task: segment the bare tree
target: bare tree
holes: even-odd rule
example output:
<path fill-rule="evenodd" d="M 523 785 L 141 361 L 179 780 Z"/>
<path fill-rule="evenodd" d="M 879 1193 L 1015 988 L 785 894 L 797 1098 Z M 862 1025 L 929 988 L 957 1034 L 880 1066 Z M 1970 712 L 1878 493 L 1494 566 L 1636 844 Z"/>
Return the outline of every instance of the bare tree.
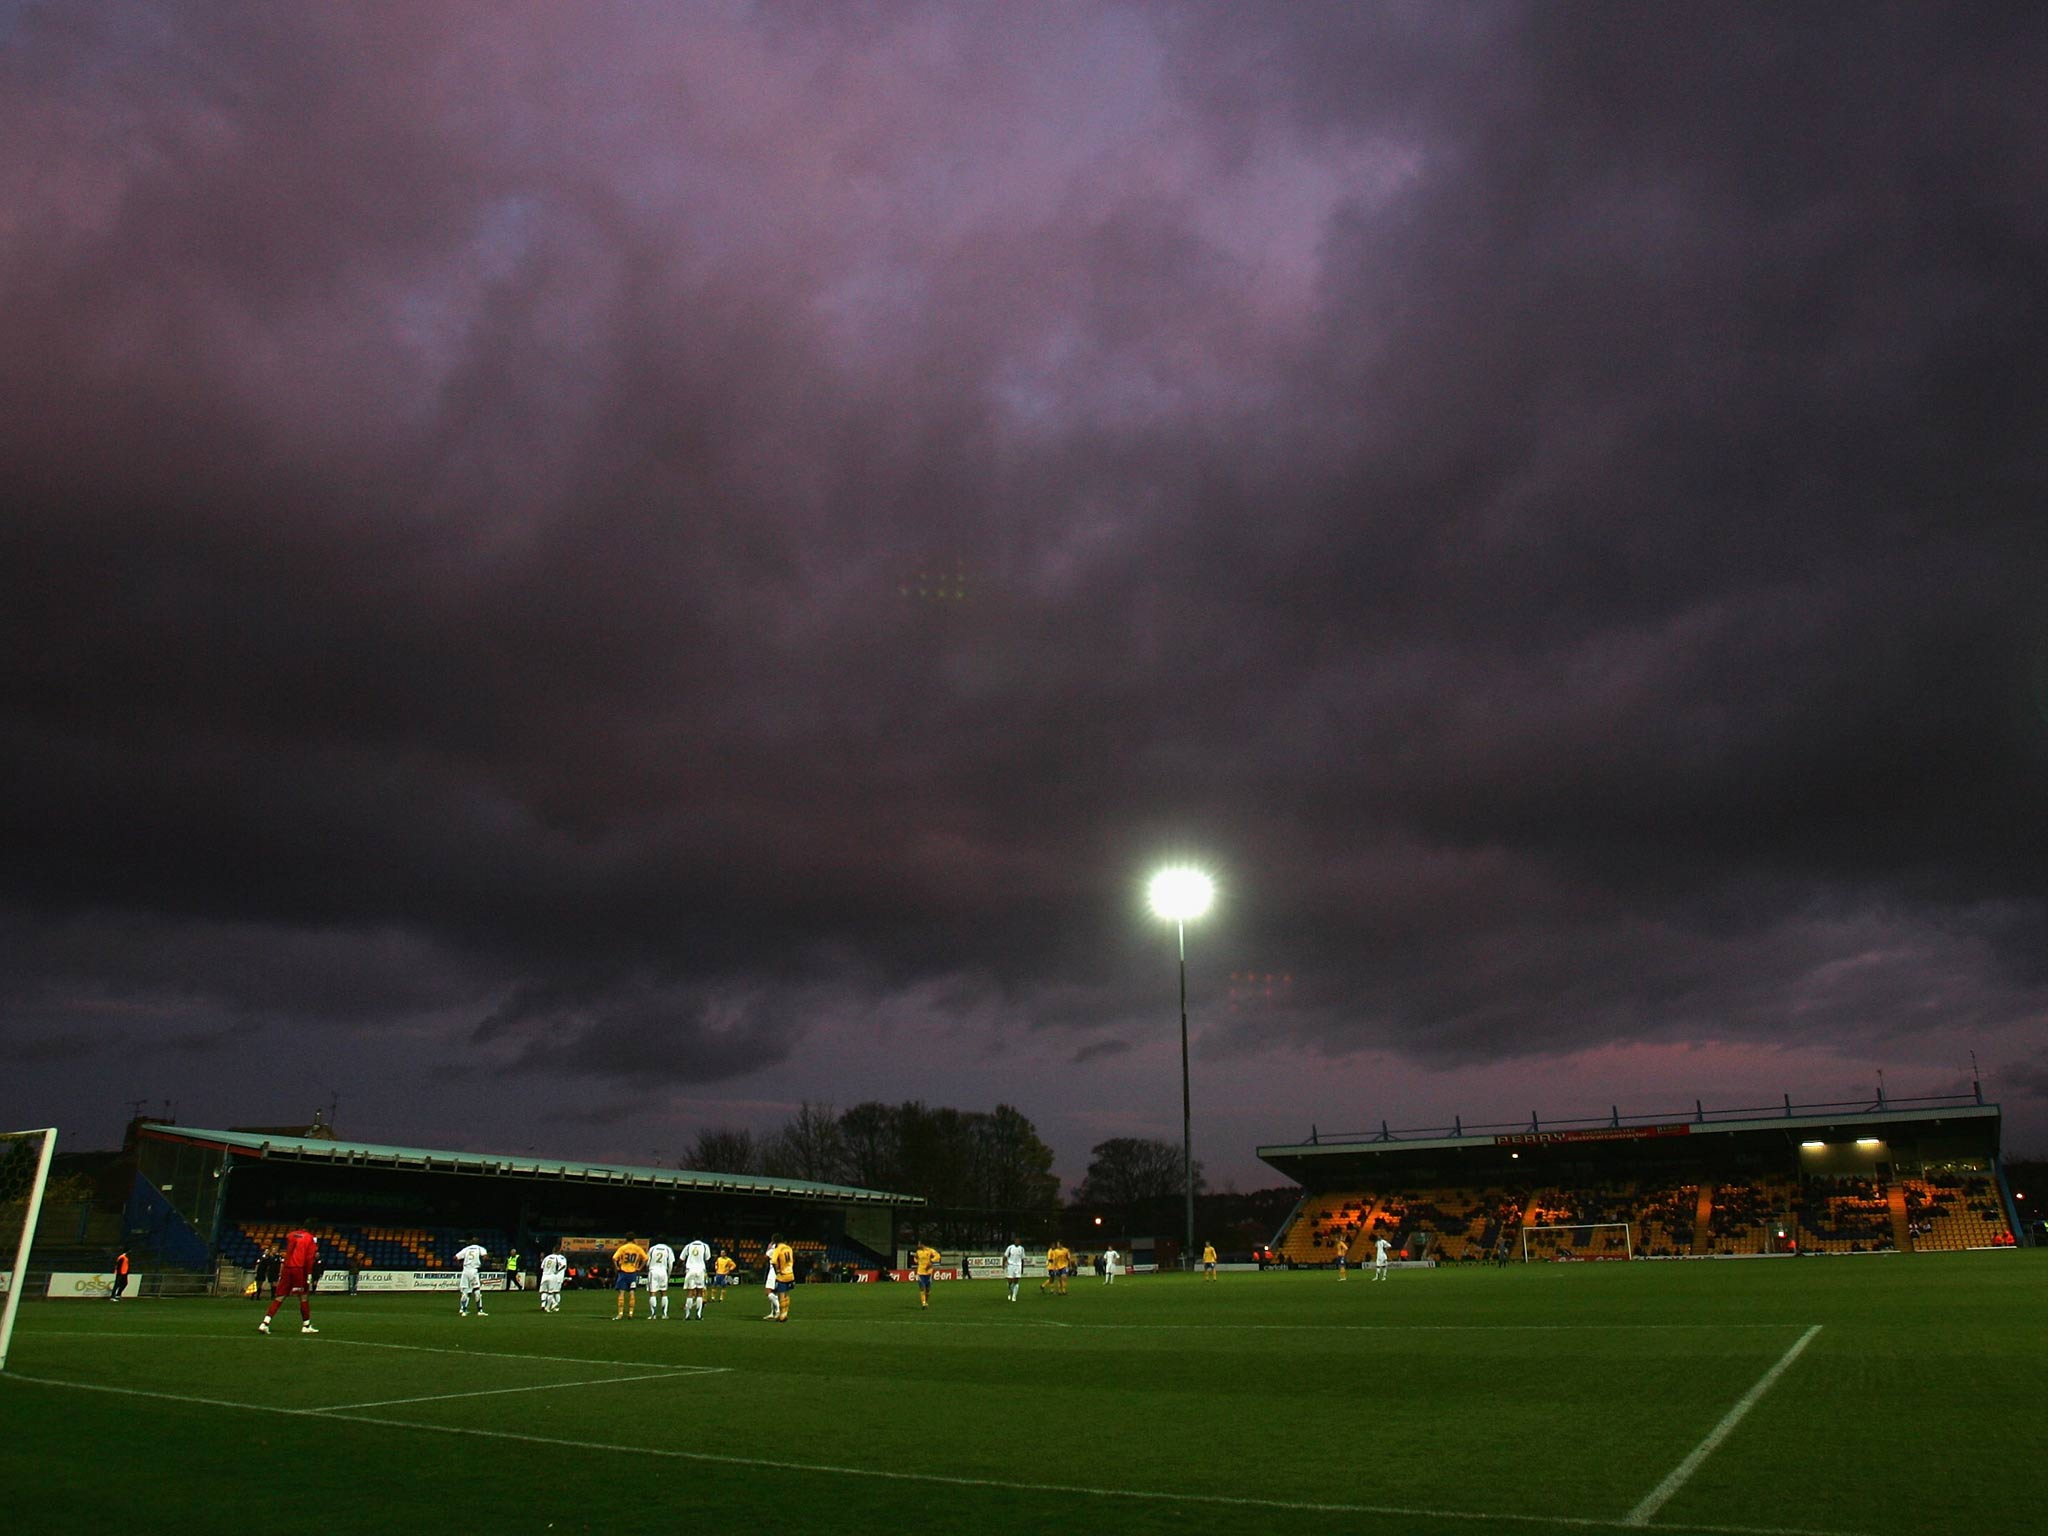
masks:
<path fill-rule="evenodd" d="M 804 1100 L 795 1116 L 762 1146 L 763 1171 L 776 1176 L 825 1183 L 849 1183 L 849 1162 L 847 1144 L 838 1116 L 829 1104 L 814 1104 Z"/>
<path fill-rule="evenodd" d="M 700 1130 L 680 1166 L 703 1172 L 749 1174 L 761 1171 L 759 1150 L 753 1132 L 740 1128 L 719 1127 Z"/>

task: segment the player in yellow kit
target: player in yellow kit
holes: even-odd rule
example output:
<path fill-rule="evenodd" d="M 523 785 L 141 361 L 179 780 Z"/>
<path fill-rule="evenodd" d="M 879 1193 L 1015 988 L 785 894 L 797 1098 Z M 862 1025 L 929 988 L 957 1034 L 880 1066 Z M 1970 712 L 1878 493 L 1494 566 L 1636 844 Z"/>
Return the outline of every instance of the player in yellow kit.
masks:
<path fill-rule="evenodd" d="M 789 1316 L 790 1295 L 794 1284 L 794 1251 L 779 1232 L 772 1235 L 770 1247 L 767 1254 L 767 1265 L 773 1277 L 773 1294 L 776 1311 L 770 1314 L 768 1320 L 787 1321 Z"/>
<path fill-rule="evenodd" d="M 1072 1252 L 1061 1243 L 1055 1243 L 1048 1251 L 1046 1258 L 1047 1277 L 1040 1287 L 1042 1292 L 1051 1289 L 1056 1294 L 1063 1295 L 1067 1294 L 1067 1277 L 1073 1262 Z"/>
<path fill-rule="evenodd" d="M 710 1294 L 713 1302 L 722 1302 L 725 1290 L 733 1284 L 733 1277 L 737 1269 L 737 1264 L 730 1254 L 721 1252 L 714 1261 L 714 1271 L 716 1282 Z"/>
<path fill-rule="evenodd" d="M 1201 1262 L 1205 1281 L 1214 1281 L 1217 1277 L 1218 1255 L 1212 1243 L 1204 1243 Z"/>
<path fill-rule="evenodd" d="M 935 1269 L 940 1259 L 940 1253 L 926 1244 L 918 1246 L 913 1257 L 913 1262 L 919 1293 L 920 1309 L 929 1309 L 931 1288 L 935 1277 Z"/>
<path fill-rule="evenodd" d="M 1346 1279 L 1347 1259 L 1349 1248 L 1348 1236 L 1339 1235 L 1336 1246 L 1336 1266 L 1340 1283 Z"/>
<path fill-rule="evenodd" d="M 648 1251 L 630 1236 L 613 1252 L 612 1259 L 616 1275 L 615 1284 L 617 1300 L 614 1320 L 621 1320 L 636 1311 L 638 1279 L 649 1263 Z"/>

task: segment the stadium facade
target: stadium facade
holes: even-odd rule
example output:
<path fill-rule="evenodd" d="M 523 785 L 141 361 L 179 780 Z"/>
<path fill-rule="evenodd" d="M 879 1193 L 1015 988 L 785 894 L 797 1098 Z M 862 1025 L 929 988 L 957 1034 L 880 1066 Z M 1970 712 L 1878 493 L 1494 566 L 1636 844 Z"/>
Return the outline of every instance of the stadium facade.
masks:
<path fill-rule="evenodd" d="M 1457 1262 L 1528 1258 L 1671 1258 L 1938 1251 L 2012 1246 L 2026 1237 L 2002 1163 L 2000 1108 L 1975 1095 L 1812 1104 L 1710 1110 L 1697 1100 L 1690 1114 L 1547 1120 L 1535 1114 L 1525 1123 L 1348 1133 L 1257 1148 L 1262 1161 L 1303 1186 L 1305 1195 L 1273 1241 L 1279 1258 L 1294 1264 L 1332 1263 L 1339 1247 L 1387 1235 L 1409 1258 Z"/>

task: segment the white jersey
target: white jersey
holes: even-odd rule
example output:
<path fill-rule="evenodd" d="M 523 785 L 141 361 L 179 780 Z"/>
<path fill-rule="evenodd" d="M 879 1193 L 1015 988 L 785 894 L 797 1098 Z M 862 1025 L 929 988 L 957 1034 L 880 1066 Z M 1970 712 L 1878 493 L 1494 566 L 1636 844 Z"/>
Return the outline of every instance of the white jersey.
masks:
<path fill-rule="evenodd" d="M 551 1253 L 543 1258 L 540 1268 L 540 1281 L 543 1289 L 559 1289 L 563 1283 L 568 1266 L 566 1257 L 559 1253 Z"/>
<path fill-rule="evenodd" d="M 1117 1250 L 1109 1249 L 1103 1255 L 1105 1273 L 1112 1274 L 1117 1273 L 1117 1266 L 1120 1256 Z"/>
<path fill-rule="evenodd" d="M 455 1253 L 454 1257 L 460 1264 L 465 1275 L 475 1275 L 488 1255 L 487 1250 L 479 1244 L 473 1243 Z"/>
<path fill-rule="evenodd" d="M 1387 1265 L 1391 1246 L 1387 1239 L 1383 1237 L 1375 1239 L 1375 1248 L 1374 1261 L 1376 1266 L 1383 1267 Z"/>
<path fill-rule="evenodd" d="M 711 1257 L 710 1247 L 703 1240 L 692 1240 L 684 1249 L 682 1255 L 686 1283 L 701 1287 L 706 1279 Z"/>
<path fill-rule="evenodd" d="M 1020 1244 L 1013 1243 L 1005 1249 L 1003 1254 L 1004 1274 L 1007 1279 L 1022 1279 L 1025 1260 L 1025 1251 Z"/>
<path fill-rule="evenodd" d="M 675 1263 L 675 1252 L 667 1243 L 657 1242 L 649 1250 L 649 1264 L 650 1268 L 666 1272 L 672 1269 Z"/>

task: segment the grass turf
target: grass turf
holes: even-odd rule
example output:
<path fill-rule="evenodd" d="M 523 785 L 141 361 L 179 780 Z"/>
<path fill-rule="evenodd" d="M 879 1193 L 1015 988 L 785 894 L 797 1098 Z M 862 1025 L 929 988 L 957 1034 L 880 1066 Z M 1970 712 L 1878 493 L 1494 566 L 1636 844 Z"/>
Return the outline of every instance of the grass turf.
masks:
<path fill-rule="evenodd" d="M 1320 1274 L 1133 1277 L 1005 1303 L 1001 1283 L 942 1284 L 923 1314 L 911 1286 L 800 1287 L 787 1326 L 763 1323 L 758 1290 L 738 1288 L 702 1322 L 611 1322 L 611 1295 L 570 1292 L 561 1315 L 542 1315 L 531 1295 L 495 1297 L 489 1318 L 458 1320 L 452 1296 L 317 1298 L 312 1338 L 287 1307 L 265 1339 L 248 1301 L 25 1304 L 0 1389 L 0 1484 L 15 1512 L 199 1531 L 229 1517 L 283 1512 L 363 1532 L 455 1517 L 468 1529 L 616 1530 L 622 1510 L 866 1531 L 925 1521 L 1114 1522 L 1122 1532 L 1241 1532 L 1248 1522 L 1526 1532 L 1605 1528 L 1903 1533 L 2034 1530 L 2041 1495 L 2028 1484 L 2048 1402 L 2041 1365 L 2048 1334 L 2048 1253 L 2020 1253 L 1740 1263 L 1592 1265 L 1397 1273 L 1385 1284 Z M 1778 1371 L 1732 1428 L 1727 1417 Z"/>

